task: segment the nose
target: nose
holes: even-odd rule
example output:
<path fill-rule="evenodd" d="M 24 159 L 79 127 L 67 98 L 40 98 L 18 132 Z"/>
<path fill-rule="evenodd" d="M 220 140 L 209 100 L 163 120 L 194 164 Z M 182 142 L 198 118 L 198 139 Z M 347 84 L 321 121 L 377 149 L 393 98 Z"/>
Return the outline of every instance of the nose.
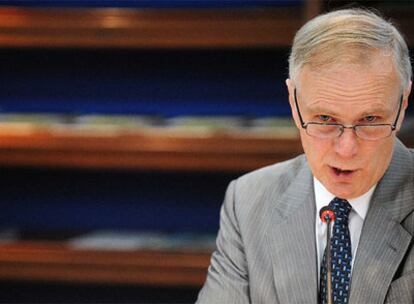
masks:
<path fill-rule="evenodd" d="M 357 136 L 352 128 L 346 128 L 343 133 L 342 135 L 337 138 L 336 139 L 334 145 L 334 149 L 337 154 L 344 158 L 350 158 L 357 154 L 358 148 L 358 140 Z"/>

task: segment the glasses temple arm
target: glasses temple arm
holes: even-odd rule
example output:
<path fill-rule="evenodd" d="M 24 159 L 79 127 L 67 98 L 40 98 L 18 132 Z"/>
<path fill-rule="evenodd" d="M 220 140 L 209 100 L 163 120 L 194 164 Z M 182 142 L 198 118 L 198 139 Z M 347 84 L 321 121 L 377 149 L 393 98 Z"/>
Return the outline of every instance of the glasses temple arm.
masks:
<path fill-rule="evenodd" d="M 298 117 L 299 117 L 302 128 L 305 128 L 306 124 L 304 122 L 300 112 L 297 100 L 296 89 L 295 87 L 294 92 L 294 98 L 295 106 L 297 111 Z"/>
<path fill-rule="evenodd" d="M 403 100 L 403 95 L 401 95 L 401 96 L 398 109 L 397 116 L 392 126 L 393 130 L 397 129 L 396 128 L 397 123 L 400 116 Z"/>

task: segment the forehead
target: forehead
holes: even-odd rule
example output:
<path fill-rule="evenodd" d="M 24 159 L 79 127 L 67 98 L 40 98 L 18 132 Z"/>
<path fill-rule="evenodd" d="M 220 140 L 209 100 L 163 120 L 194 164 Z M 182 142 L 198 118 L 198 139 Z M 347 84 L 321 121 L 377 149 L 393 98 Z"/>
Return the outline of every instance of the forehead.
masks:
<path fill-rule="evenodd" d="M 394 105 L 400 94 L 400 83 L 393 59 L 393 57 L 379 52 L 374 52 L 370 59 L 363 62 L 348 62 L 344 60 L 328 65 L 315 67 L 309 64 L 305 65 L 300 72 L 297 87 L 301 102 L 310 107 L 313 105 L 322 106 L 334 106 L 350 108 L 357 110 L 360 108 L 375 107 L 381 106 L 386 107 Z"/>

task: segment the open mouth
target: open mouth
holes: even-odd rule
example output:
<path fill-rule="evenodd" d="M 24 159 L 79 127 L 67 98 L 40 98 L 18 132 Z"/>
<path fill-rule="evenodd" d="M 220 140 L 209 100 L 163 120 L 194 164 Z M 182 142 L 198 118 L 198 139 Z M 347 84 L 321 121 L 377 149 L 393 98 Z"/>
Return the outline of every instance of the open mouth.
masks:
<path fill-rule="evenodd" d="M 344 170 L 339 168 L 333 167 L 331 167 L 336 175 L 339 176 L 345 176 L 350 175 L 355 171 L 353 170 Z"/>

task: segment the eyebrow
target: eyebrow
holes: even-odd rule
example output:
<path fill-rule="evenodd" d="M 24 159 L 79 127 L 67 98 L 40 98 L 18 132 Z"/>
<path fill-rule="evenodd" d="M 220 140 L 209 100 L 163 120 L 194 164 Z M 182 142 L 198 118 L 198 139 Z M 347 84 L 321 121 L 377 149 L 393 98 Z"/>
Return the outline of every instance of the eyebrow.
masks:
<path fill-rule="evenodd" d="M 342 113 L 331 111 L 333 110 L 329 109 L 317 105 L 315 106 L 305 106 L 305 110 L 309 113 L 324 113 L 324 115 L 327 115 L 335 117 L 341 115 Z M 377 106 L 377 107 L 372 108 L 367 110 L 365 110 L 359 115 L 362 116 L 369 116 L 373 114 L 377 114 L 390 115 L 393 113 L 393 109 L 385 109 L 382 107 Z"/>

